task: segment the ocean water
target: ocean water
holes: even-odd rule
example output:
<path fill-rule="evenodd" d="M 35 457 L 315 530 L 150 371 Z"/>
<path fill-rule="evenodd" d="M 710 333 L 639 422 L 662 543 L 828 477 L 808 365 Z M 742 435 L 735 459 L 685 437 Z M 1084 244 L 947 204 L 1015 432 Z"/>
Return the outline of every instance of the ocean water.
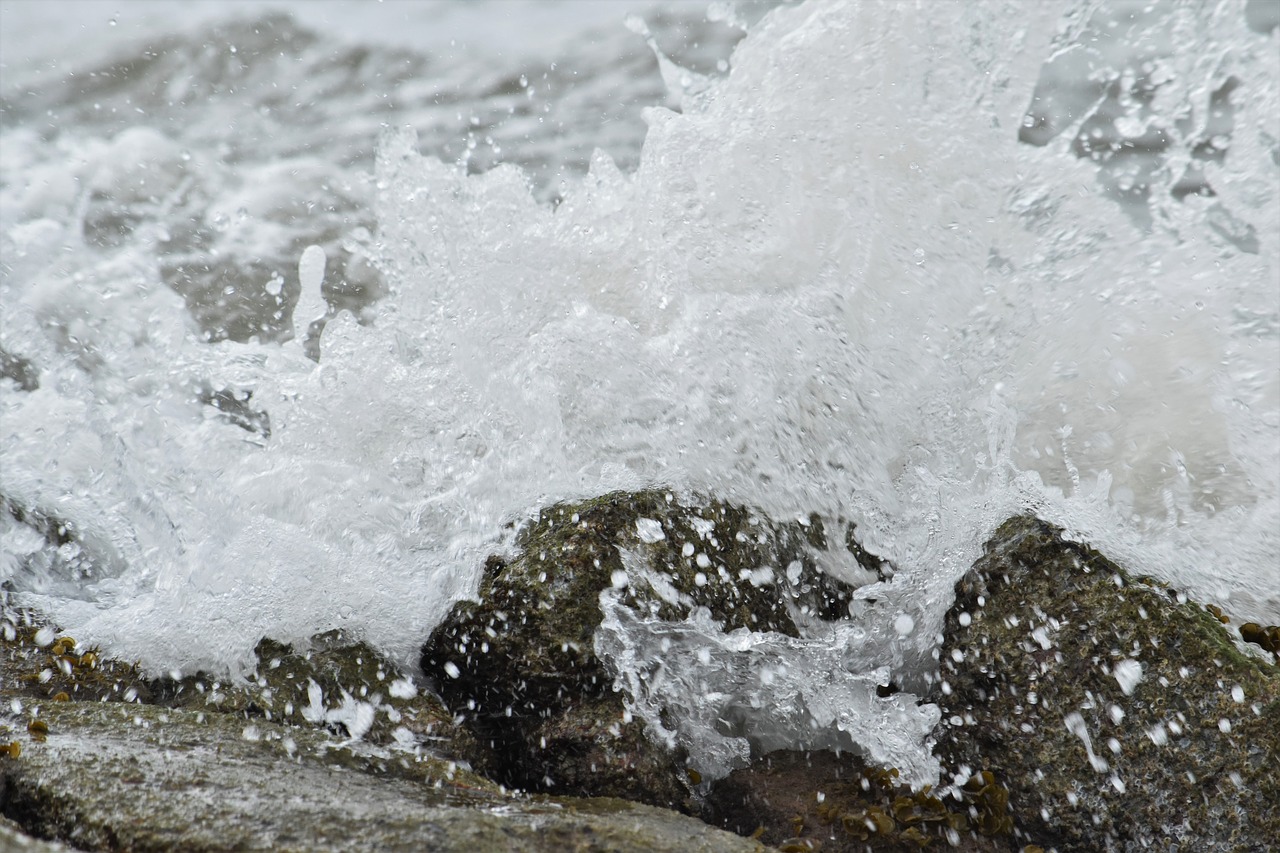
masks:
<path fill-rule="evenodd" d="M 439 4 L 254 2 L 205 4 L 86 3 L 55 17 L 46 3 L 0 2 L 0 530 L 0 580 L 10 605 L 37 606 L 77 637 L 161 671 L 244 671 L 259 636 L 296 640 L 337 627 L 364 637 L 406 664 L 453 602 L 474 592 L 484 557 L 509 546 L 510 527 L 551 502 L 652 485 L 746 502 L 780 519 L 820 513 L 856 521 L 866 547 L 897 565 L 837 627 L 798 642 L 725 636 L 713 625 L 643 626 L 613 612 L 604 644 L 626 682 L 665 630 L 688 655 L 669 669 L 682 709 L 674 733 L 724 770 L 743 760 L 743 741 L 716 731 L 709 701 L 791 709 L 785 720 L 743 710 L 739 726 L 759 745 L 851 742 L 927 781 L 929 713 L 903 698 L 874 702 L 876 681 L 923 687 L 952 587 L 1005 516 L 1032 510 L 1140 572 L 1158 576 L 1242 620 L 1280 623 L 1280 4 L 1249 2 L 924 2 Z"/>

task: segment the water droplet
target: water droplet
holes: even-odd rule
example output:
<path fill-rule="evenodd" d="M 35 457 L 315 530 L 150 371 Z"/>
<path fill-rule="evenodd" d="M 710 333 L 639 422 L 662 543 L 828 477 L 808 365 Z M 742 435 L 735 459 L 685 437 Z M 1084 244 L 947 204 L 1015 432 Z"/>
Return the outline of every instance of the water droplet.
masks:
<path fill-rule="evenodd" d="M 1143 668 L 1141 662 L 1131 659 L 1125 659 L 1116 664 L 1112 673 L 1125 695 L 1132 695 L 1137 684 L 1141 682 L 1143 677 Z"/>

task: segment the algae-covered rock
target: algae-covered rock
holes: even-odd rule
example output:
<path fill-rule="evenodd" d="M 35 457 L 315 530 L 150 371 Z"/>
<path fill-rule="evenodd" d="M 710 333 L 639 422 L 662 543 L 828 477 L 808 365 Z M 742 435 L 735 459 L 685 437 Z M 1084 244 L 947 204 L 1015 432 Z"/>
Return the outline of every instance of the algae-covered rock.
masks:
<path fill-rule="evenodd" d="M 259 664 L 245 682 L 218 681 L 199 675 L 176 680 L 160 680 L 151 684 L 152 701 L 172 707 L 234 711 L 294 725 L 319 725 L 361 741 L 382 745 L 411 737 L 451 756 L 470 760 L 481 748 L 434 694 L 425 691 L 379 651 L 336 630 L 315 636 L 298 648 L 265 637 L 254 650 Z"/>
<path fill-rule="evenodd" d="M 59 701 L 146 702 L 152 701 L 151 682 L 136 665 L 111 659 L 95 646 L 87 646 L 59 630 L 33 612 L 3 609 L 0 616 L 0 696 Z"/>
<path fill-rule="evenodd" d="M 518 797 L 453 758 L 475 744 L 439 702 L 367 645 L 336 633 L 319 635 L 299 649 L 267 639 L 258 645 L 259 667 L 247 681 L 194 676 L 147 679 L 136 666 L 111 659 L 59 632 L 37 613 L 7 608 L 0 629 L 0 849 L 65 850 L 39 839 L 59 839 L 82 849 L 181 850 L 300 850 L 401 849 L 454 851 L 493 850 L 760 850 L 759 846 L 674 813 L 623 802 Z"/>
<path fill-rule="evenodd" d="M 11 609 L 0 622 L 0 697 L 26 700 L 118 702 L 227 713 L 302 726 L 318 726 L 353 739 L 377 745 L 412 742 L 450 759 L 483 763 L 484 749 L 435 696 L 372 647 L 336 631 L 318 635 L 298 648 L 265 637 L 255 649 L 259 664 L 246 680 L 202 674 L 150 678 L 134 664 L 116 660 L 63 634 L 34 612 Z"/>
<path fill-rule="evenodd" d="M 616 588 L 624 606 L 644 615 L 676 621 L 703 607 L 727 630 L 742 628 L 798 635 L 806 621 L 844 617 L 855 586 L 820 571 L 813 556 L 828 548 L 828 534 L 817 519 L 778 525 L 742 507 L 716 502 L 692 507 L 661 491 L 613 494 L 578 504 L 553 506 L 518 534 L 519 555 L 511 560 L 490 558 L 480 585 L 479 601 L 458 603 L 425 644 L 420 663 L 452 709 L 465 715 L 481 740 L 490 742 L 503 763 L 490 769 L 505 782 L 524 788 L 582 794 L 618 796 L 656 804 L 682 806 L 689 790 L 683 756 L 646 741 L 639 721 L 630 719 L 605 667 L 594 652 L 593 637 L 602 620 L 600 592 Z M 883 565 L 846 537 L 835 540 L 859 561 L 853 582 L 875 581 Z"/>
<path fill-rule="evenodd" d="M 873 767 L 851 753 L 780 751 L 759 758 L 749 767 L 736 770 L 712 786 L 704 805 L 703 817 L 711 823 L 786 850 L 820 850 L 824 853 L 857 853 L 932 848 L 982 853 L 1013 850 L 1005 790 L 988 776 L 953 792 L 913 791 L 898 780 L 896 770 Z"/>
<path fill-rule="evenodd" d="M 1033 518 L 1014 518 L 1002 525 L 975 566 L 956 586 L 957 600 L 947 615 L 939 680 L 930 698 L 943 708 L 937 751 L 953 770 L 989 768 L 1007 787 L 1018 830 L 1037 845 L 1062 851 L 1137 850 L 1153 849 L 1257 851 L 1271 850 L 1280 832 L 1280 672 L 1260 651 L 1253 655 L 1213 613 L 1155 581 L 1133 577 L 1089 547 L 1062 539 L 1061 530 Z"/>
<path fill-rule="evenodd" d="M 687 795 L 688 771 L 684 770 L 683 755 L 674 756 L 654 746 L 640 721 L 628 719 L 614 697 L 605 697 L 569 705 L 559 712 L 533 722 L 524 730 L 522 738 L 510 746 L 515 752 L 505 754 L 506 762 L 519 765 L 527 778 L 541 781 L 541 787 L 552 790 L 618 796 L 662 804 L 680 804 Z"/>
<path fill-rule="evenodd" d="M 12 853 L 69 853 L 72 849 L 61 843 L 34 838 L 23 831 L 20 826 L 4 817 L 0 817 L 0 849 Z"/>
<path fill-rule="evenodd" d="M 153 851 L 296 850 L 553 851 L 574 850 L 746 852 L 762 850 L 755 844 L 675 813 L 624 802 L 515 798 L 443 761 L 407 754 L 399 759 L 433 764 L 440 773 L 423 781 L 378 774 L 368 755 L 336 749 L 321 730 L 245 720 L 237 715 L 178 710 L 136 704 L 63 702 L 6 711 L 0 722 L 20 744 L 19 756 L 0 756 L 0 812 L 29 835 L 65 841 L 81 849 Z M 37 711 L 47 730 L 42 740 L 27 733 L 24 721 Z"/>

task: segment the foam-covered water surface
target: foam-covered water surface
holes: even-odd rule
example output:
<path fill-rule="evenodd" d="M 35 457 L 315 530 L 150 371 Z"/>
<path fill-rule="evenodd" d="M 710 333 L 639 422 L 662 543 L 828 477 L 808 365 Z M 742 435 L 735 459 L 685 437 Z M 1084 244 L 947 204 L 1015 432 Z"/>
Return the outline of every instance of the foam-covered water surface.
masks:
<path fill-rule="evenodd" d="M 1138 571 L 1159 576 L 1243 619 L 1280 622 L 1280 30 L 1250 4 L 900 4 L 812 0 L 743 12 L 749 34 L 727 5 L 673 7 L 584 41 L 555 66 L 440 66 L 401 47 L 350 48 L 273 15 L 170 37 L 105 66 L 91 99 L 69 74 L 36 90 L 4 80 L 0 199 L 3 253 L 0 404 L 0 580 L 16 601 L 38 605 L 75 634 L 156 668 L 240 670 L 263 633 L 286 641 L 342 626 L 406 661 L 455 599 L 472 594 L 484 556 L 505 546 L 507 525 L 554 501 L 655 484 L 745 502 L 781 519 L 821 513 L 855 521 L 867 547 L 899 567 L 850 617 L 865 645 L 843 657 L 851 686 L 886 674 L 911 689 L 928 669 L 952 586 L 1003 517 L 1031 509 Z M 926 777 L 917 718 L 905 713 L 883 743 Z M 718 667 L 739 641 L 690 624 L 679 642 L 701 634 Z M 874 702 L 861 718 L 823 723 L 867 746 Z M 663 51 L 678 32 L 691 47 L 655 62 L 644 33 Z M 784 643 L 763 653 L 796 667 L 805 646 Z M 280 74 L 307 97 L 275 99 Z M 761 681 L 748 667 L 727 683 Z"/>

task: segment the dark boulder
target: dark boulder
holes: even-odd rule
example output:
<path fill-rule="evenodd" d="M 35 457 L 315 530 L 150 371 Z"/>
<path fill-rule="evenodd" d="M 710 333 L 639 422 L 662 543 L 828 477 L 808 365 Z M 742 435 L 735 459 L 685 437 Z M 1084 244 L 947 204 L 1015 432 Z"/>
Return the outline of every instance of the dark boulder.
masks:
<path fill-rule="evenodd" d="M 826 853 L 856 853 L 934 848 L 979 853 L 1014 850 L 1007 810 L 1007 791 L 988 775 L 976 775 L 971 783 L 952 792 L 936 792 L 928 787 L 915 792 L 899 781 L 897 771 L 871 766 L 851 753 L 781 751 L 768 754 L 714 784 L 705 801 L 703 818 L 711 823 L 782 849 L 822 851 Z"/>
<path fill-rule="evenodd" d="M 30 392 L 39 389 L 39 369 L 27 358 L 8 352 L 4 347 L 0 345 L 0 379 L 9 379 L 21 390 Z"/>
<path fill-rule="evenodd" d="M 798 636 L 805 621 L 846 616 L 854 587 L 819 570 L 813 555 L 828 548 L 828 534 L 817 520 L 778 525 L 742 507 L 716 502 L 691 507 L 660 491 L 617 494 L 548 509 L 518 535 L 516 558 L 488 560 L 476 602 L 458 603 L 425 644 L 420 663 L 451 709 L 465 716 L 479 740 L 491 744 L 500 764 L 484 769 L 508 785 L 571 794 L 616 796 L 659 805 L 687 808 L 690 785 L 683 755 L 647 740 L 641 721 L 631 718 L 607 668 L 594 651 L 594 635 L 602 620 L 600 592 L 615 589 L 624 605 L 640 615 L 675 621 L 702 607 L 727 630 L 743 628 Z M 859 549 L 848 548 L 863 567 L 855 581 L 876 580 L 882 563 Z M 837 547 L 847 547 L 848 537 L 835 536 Z"/>
<path fill-rule="evenodd" d="M 939 679 L 929 698 L 943 708 L 937 748 L 944 764 L 962 775 L 987 767 L 1006 785 L 1018 832 L 1037 845 L 1062 851 L 1201 850 L 1264 851 L 1280 836 L 1280 671 L 1263 651 L 1242 642 L 1214 613 L 1153 579 L 1136 578 L 1086 545 L 1064 539 L 1061 530 L 1034 518 L 1014 518 L 1001 526 L 972 570 L 956 585 L 957 600 L 947 615 Z"/>

